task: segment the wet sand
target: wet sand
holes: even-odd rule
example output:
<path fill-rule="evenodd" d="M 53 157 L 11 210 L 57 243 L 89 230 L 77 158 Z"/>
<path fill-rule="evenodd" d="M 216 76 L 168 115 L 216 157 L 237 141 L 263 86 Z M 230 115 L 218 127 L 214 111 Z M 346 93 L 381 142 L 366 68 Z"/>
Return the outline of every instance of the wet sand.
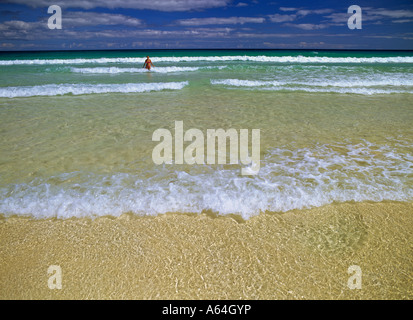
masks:
<path fill-rule="evenodd" d="M 382 202 L 378 203 L 356 203 L 334 204 L 307 210 L 296 210 L 285 213 L 263 213 L 244 222 L 237 217 L 215 217 L 209 214 L 187 215 L 174 213 L 153 217 L 141 217 L 125 214 L 118 218 L 103 217 L 93 220 L 84 218 L 37 220 L 19 217 L 3 217 L 0 221 L 0 299 L 413 299 L 413 203 Z M 62 271 L 62 289 L 50 289 L 47 282 L 52 275 L 47 272 L 50 265 L 59 265 Z M 348 280 L 355 273 L 348 273 L 348 268 L 355 264 L 361 268 L 361 289 L 349 289 Z"/>

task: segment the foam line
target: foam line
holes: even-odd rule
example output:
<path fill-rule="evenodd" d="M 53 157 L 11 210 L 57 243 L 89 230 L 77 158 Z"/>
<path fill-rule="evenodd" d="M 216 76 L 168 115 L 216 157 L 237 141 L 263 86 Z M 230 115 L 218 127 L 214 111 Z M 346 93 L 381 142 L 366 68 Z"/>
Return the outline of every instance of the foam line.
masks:
<path fill-rule="evenodd" d="M 17 97 L 46 96 L 52 96 L 70 94 L 77 95 L 99 93 L 136 93 L 166 90 L 179 90 L 185 87 L 189 83 L 186 81 L 182 82 L 147 83 L 106 84 L 52 84 L 33 86 L 3 87 L 0 88 L 0 97 L 14 98 Z"/>

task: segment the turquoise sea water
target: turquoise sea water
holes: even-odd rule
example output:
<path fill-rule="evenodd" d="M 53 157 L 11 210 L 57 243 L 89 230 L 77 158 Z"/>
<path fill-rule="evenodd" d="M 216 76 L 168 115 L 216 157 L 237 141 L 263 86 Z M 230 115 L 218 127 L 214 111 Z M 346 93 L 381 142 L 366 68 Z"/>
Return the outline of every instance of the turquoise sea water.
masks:
<path fill-rule="evenodd" d="M 265 211 L 283 211 L 319 206 L 335 202 L 360 201 L 413 201 L 413 52 L 208 50 L 163 51 L 18 52 L 0 53 L 0 214 L 45 217 L 119 215 L 125 212 L 154 215 L 169 212 L 212 212 L 220 214 L 239 214 L 247 218 Z M 208 129 L 260 129 L 261 169 L 256 176 L 244 176 L 239 172 L 243 165 L 183 165 L 173 164 L 155 165 L 150 154 L 157 143 L 152 140 L 152 133 L 159 128 L 168 128 L 173 134 L 175 121 L 183 121 L 184 129 L 197 128 L 204 132 Z M 146 55 L 150 55 L 155 67 L 149 72 L 142 68 Z"/>

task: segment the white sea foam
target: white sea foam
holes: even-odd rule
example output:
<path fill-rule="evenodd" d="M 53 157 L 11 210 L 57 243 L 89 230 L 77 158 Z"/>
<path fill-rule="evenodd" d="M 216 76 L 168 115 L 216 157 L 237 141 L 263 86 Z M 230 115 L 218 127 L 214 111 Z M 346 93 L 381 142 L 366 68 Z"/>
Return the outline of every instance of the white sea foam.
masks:
<path fill-rule="evenodd" d="M 211 79 L 210 82 L 215 85 L 226 85 L 230 86 L 249 87 L 274 86 L 285 85 L 286 83 L 287 82 L 273 81 L 249 80 L 231 79 L 230 79 Z"/>
<path fill-rule="evenodd" d="M 146 177 L 129 173 L 116 173 L 105 175 L 77 172 L 60 174 L 49 178 L 37 178 L 27 183 L 4 186 L 0 189 L 0 212 L 7 215 L 15 214 L 32 216 L 38 218 L 56 217 L 60 218 L 79 217 L 90 217 L 106 215 L 118 216 L 127 211 L 142 215 L 154 215 L 169 212 L 187 212 L 198 213 L 208 210 L 222 214 L 238 214 L 247 219 L 264 211 L 284 212 L 289 210 L 316 207 L 335 202 L 358 201 L 381 201 L 385 200 L 406 201 L 413 201 L 413 158 L 410 153 L 412 147 L 407 143 L 396 150 L 392 147 L 376 145 L 365 141 L 354 144 L 330 144 L 298 149 L 290 148 L 274 148 L 268 151 L 263 159 L 260 172 L 255 176 L 241 176 L 238 169 L 228 169 L 221 167 L 212 168 L 195 166 L 192 171 L 186 172 L 175 166 L 154 167 L 150 172 L 145 172 Z"/>
<path fill-rule="evenodd" d="M 265 90 L 282 91 L 280 90 L 295 91 L 320 92 L 352 93 L 369 95 L 374 94 L 408 93 L 413 93 L 413 91 L 403 87 L 413 87 L 413 80 L 409 79 L 405 80 L 389 79 L 376 80 L 354 80 L 350 79 L 344 80 L 320 81 L 314 78 L 311 82 L 295 81 L 280 81 L 227 79 L 213 79 L 209 82 L 214 85 L 222 85 L 234 87 L 258 88 Z M 389 87 L 399 87 L 398 89 L 394 88 L 386 88 Z"/>
<path fill-rule="evenodd" d="M 315 79 L 306 82 L 302 81 L 282 81 L 260 80 L 251 80 L 229 79 L 212 79 L 211 82 L 213 84 L 220 84 L 234 86 L 258 87 L 265 86 L 295 85 L 317 86 L 326 87 L 363 87 L 386 86 L 413 86 L 413 79 L 403 79 L 385 78 L 377 80 L 371 80 L 367 79 L 363 80 L 349 78 L 347 79 L 326 81 L 322 81 Z"/>
<path fill-rule="evenodd" d="M 227 66 L 219 66 L 215 67 L 211 66 L 197 67 L 184 67 L 170 66 L 168 67 L 156 67 L 151 69 L 150 71 L 144 68 L 130 68 L 108 67 L 81 68 L 72 67 L 70 70 L 75 73 L 98 74 L 107 74 L 130 73 L 144 73 L 148 72 L 163 73 L 189 72 L 193 71 L 197 71 L 201 69 L 211 69 L 215 68 L 218 69 L 222 69 Z"/>
<path fill-rule="evenodd" d="M 278 63 L 342 63 L 346 64 L 373 63 L 413 63 L 413 57 L 370 57 L 366 58 L 360 57 L 328 57 L 282 56 L 266 56 L 262 55 L 258 56 L 239 56 L 203 56 L 193 57 L 189 56 L 179 57 L 154 57 L 151 59 L 155 62 L 188 62 L 207 61 L 212 62 L 235 61 L 271 62 Z M 0 65 L 54 65 L 93 64 L 123 63 L 134 64 L 143 64 L 145 58 L 129 57 L 123 58 L 107 58 L 85 59 L 81 58 L 69 59 L 50 59 L 4 60 L 0 60 Z"/>
<path fill-rule="evenodd" d="M 189 83 L 186 81 L 182 82 L 171 82 L 149 83 L 137 83 L 115 84 L 50 84 L 34 86 L 2 87 L 0 87 L 0 97 L 14 98 L 17 97 L 46 96 L 52 96 L 70 94 L 77 95 L 99 93 L 137 93 L 153 91 L 170 90 L 179 90 L 185 87 Z"/>
<path fill-rule="evenodd" d="M 360 88 L 322 88 L 300 87 L 296 87 L 292 88 L 290 87 L 272 87 L 270 88 L 263 88 L 263 90 L 278 91 L 300 91 L 318 93 L 332 93 L 355 94 L 365 95 L 384 94 L 407 93 L 413 93 L 413 91 L 408 91 L 388 89 L 382 89 Z"/>
<path fill-rule="evenodd" d="M 201 69 L 197 67 L 178 67 L 172 66 L 170 67 L 160 67 L 152 68 L 150 71 L 146 69 L 142 68 L 130 68 L 108 67 L 82 68 L 77 68 L 71 67 L 71 71 L 76 73 L 97 74 L 106 74 L 129 73 L 143 73 L 147 72 L 164 73 L 184 72 L 195 71 Z"/>

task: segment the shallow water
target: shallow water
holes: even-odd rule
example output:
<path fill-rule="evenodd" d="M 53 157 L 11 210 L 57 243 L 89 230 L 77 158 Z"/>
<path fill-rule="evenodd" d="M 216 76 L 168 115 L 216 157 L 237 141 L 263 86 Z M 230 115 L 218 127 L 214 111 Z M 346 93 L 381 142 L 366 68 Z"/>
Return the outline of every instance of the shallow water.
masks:
<path fill-rule="evenodd" d="M 0 56 L 0 200 L 0 212 L 6 215 L 26 215 L 40 218 L 57 217 L 120 215 L 125 212 L 154 215 L 167 212 L 184 212 L 199 213 L 209 211 L 219 214 L 237 214 L 246 219 L 265 211 L 284 211 L 322 206 L 333 202 L 393 200 L 411 202 L 413 198 L 413 75 L 412 56 L 405 53 L 267 52 L 230 52 L 181 51 L 173 53 L 155 52 L 151 57 L 156 67 L 150 73 L 141 71 L 139 52 L 84 53 L 46 53 Z M 174 164 L 154 165 L 151 152 L 158 143 L 151 140 L 155 129 L 166 128 L 173 134 L 175 121 L 183 121 L 184 129 L 198 128 L 206 135 L 206 129 L 260 129 L 260 170 L 256 176 L 241 175 L 242 164 L 226 165 L 182 165 Z"/>

